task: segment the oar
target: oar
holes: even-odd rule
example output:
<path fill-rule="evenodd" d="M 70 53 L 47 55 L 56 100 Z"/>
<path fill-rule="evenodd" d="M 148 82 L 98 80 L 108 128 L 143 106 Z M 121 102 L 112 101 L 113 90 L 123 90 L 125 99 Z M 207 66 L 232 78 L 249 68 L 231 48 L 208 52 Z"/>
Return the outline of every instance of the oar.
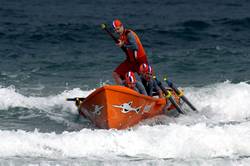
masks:
<path fill-rule="evenodd" d="M 109 29 L 108 29 L 106 24 L 101 24 L 101 28 L 116 42 L 114 43 L 119 43 L 119 41 Z M 127 50 L 123 45 L 121 48 L 126 54 L 127 55 L 128 55 Z"/>
<path fill-rule="evenodd" d="M 76 97 L 74 98 L 67 98 L 66 101 L 74 101 L 77 107 L 79 107 L 81 103 L 82 102 L 87 98 L 81 97 Z"/>
<path fill-rule="evenodd" d="M 161 89 L 166 96 L 166 99 L 167 97 L 170 101 L 175 107 L 177 111 L 181 114 L 185 114 L 185 113 L 182 109 L 176 102 L 173 97 L 170 91 L 166 89 L 158 79 L 154 76 L 153 78 L 156 80 L 157 84 Z"/>
<path fill-rule="evenodd" d="M 189 101 L 184 95 L 184 93 L 177 88 L 172 82 L 167 79 L 167 77 L 164 77 L 164 81 L 167 83 L 170 88 L 174 90 L 177 95 L 190 107 L 193 111 L 197 111 L 197 110 Z"/>
<path fill-rule="evenodd" d="M 73 98 L 67 98 L 66 101 L 75 101 L 78 100 L 83 101 L 87 98 L 81 97 L 77 97 Z"/>

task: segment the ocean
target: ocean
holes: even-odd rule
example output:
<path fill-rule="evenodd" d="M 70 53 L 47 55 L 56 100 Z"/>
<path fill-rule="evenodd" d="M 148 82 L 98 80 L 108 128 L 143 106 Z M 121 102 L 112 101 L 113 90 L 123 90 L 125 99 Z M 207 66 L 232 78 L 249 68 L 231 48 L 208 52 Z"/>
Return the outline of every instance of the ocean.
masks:
<path fill-rule="evenodd" d="M 210 165 L 233 166 L 238 165 L 247 166 L 250 161 L 250 21 L 250 2 L 246 0 L 192 0 L 161 1 L 153 0 L 131 0 L 127 1 L 115 0 L 95 0 L 91 1 L 77 0 L 12 0 L 6 1 L 0 0 L 0 165 L 40 165 L 44 166 L 53 165 L 88 165 L 92 166 L 101 165 L 176 165 L 205 166 Z M 131 28 L 138 34 L 147 53 L 149 61 L 161 81 L 165 75 L 179 87 L 183 89 L 188 99 L 198 108 L 198 113 L 190 111 L 188 107 L 184 106 L 188 113 L 177 117 L 159 116 L 146 120 L 127 130 L 108 130 L 98 129 L 85 118 L 79 117 L 74 103 L 66 101 L 66 98 L 79 96 L 86 97 L 95 89 L 107 83 L 113 85 L 112 72 L 125 58 L 124 54 L 101 28 L 99 24 L 106 23 L 111 28 L 113 19 L 120 19 L 126 28 Z"/>

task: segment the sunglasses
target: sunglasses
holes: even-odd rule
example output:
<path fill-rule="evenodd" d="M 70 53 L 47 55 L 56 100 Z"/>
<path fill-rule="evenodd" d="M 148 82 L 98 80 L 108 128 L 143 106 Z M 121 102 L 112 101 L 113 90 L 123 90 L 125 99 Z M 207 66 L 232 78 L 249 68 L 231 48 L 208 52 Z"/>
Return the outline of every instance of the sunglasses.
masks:
<path fill-rule="evenodd" d="M 122 27 L 119 27 L 115 28 L 115 31 L 119 31 L 121 28 Z"/>

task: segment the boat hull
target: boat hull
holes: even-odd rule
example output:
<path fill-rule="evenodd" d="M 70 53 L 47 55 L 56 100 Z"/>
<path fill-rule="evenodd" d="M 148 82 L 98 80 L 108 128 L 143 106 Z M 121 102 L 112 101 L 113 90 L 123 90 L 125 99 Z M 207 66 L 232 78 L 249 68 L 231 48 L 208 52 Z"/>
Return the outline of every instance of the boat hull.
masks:
<path fill-rule="evenodd" d="M 125 87 L 121 86 L 109 85 L 110 86 L 105 86 L 97 89 L 92 93 L 81 103 L 79 107 L 79 111 L 86 117 L 92 121 L 97 127 L 105 129 L 115 128 L 116 129 L 124 129 L 132 126 L 136 124 L 142 120 L 153 117 L 157 115 L 163 114 L 163 108 L 167 105 L 167 100 L 162 98 L 161 99 L 153 97 L 142 95 L 135 91 Z M 173 106 L 169 105 L 169 109 L 173 109 Z"/>

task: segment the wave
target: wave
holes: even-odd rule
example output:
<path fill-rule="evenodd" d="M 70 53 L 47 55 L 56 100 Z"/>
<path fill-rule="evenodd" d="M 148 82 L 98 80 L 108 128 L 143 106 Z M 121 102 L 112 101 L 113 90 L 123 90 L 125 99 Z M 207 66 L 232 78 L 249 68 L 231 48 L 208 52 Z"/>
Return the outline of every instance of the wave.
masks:
<path fill-rule="evenodd" d="M 227 82 L 219 83 L 200 88 L 189 88 L 186 93 L 199 109 L 201 112 L 205 113 L 210 116 L 212 116 L 212 120 L 219 121 L 235 121 L 248 119 L 250 116 L 250 103 L 248 102 L 250 97 L 250 86 L 247 82 L 233 83 L 229 81 L 225 81 Z"/>
<path fill-rule="evenodd" d="M 202 113 L 211 114 L 215 119 L 223 121 L 224 120 L 243 120 L 250 117 L 250 104 L 248 101 L 250 97 L 250 86 L 247 82 L 235 83 L 231 83 L 230 81 L 226 81 L 226 82 L 214 84 L 203 87 L 195 88 L 197 87 L 183 87 L 186 95 L 193 103 Z M 49 96 L 40 97 L 32 96 L 26 96 L 21 94 L 17 91 L 13 85 L 8 87 L 0 87 L 0 110 L 7 110 L 11 108 L 20 107 L 31 109 L 48 110 L 52 110 L 59 106 L 63 110 L 75 110 L 74 104 L 65 101 L 66 98 L 71 97 L 85 97 L 94 90 L 84 91 L 78 88 L 70 90 L 66 90 L 62 93 Z"/>
<path fill-rule="evenodd" d="M 149 33 L 154 36 L 157 35 L 159 39 L 158 40 L 163 38 L 163 36 L 169 40 L 171 39 L 172 40 L 181 39 L 189 41 L 197 41 L 204 40 L 204 41 L 212 39 L 217 38 L 221 35 L 210 30 L 215 26 L 209 22 L 211 21 L 207 20 L 194 20 L 190 19 L 192 20 L 181 21 L 183 22 L 178 22 L 169 26 L 159 27 L 161 26 L 156 25 L 151 27 L 147 27 L 143 29 L 139 29 L 135 31 L 143 34 L 145 33 Z M 164 44 L 169 44 L 172 42 L 161 43 Z"/>
<path fill-rule="evenodd" d="M 84 157 L 101 160 L 123 159 L 126 158 L 131 157 L 147 159 L 191 159 L 228 158 L 236 158 L 242 156 L 250 156 L 250 133 L 249 122 L 243 124 L 222 126 L 210 127 L 203 123 L 199 123 L 195 125 L 191 126 L 176 124 L 149 126 L 144 125 L 130 130 L 96 130 L 84 129 L 78 132 L 65 132 L 61 134 L 51 133 L 41 133 L 36 130 L 32 132 L 27 132 L 22 130 L 14 131 L 4 131 L 0 130 L 0 156 L 3 157 L 19 156 L 42 157 L 55 159 L 66 158 L 80 158 Z"/>
<path fill-rule="evenodd" d="M 186 28 L 191 28 L 195 30 L 203 30 L 210 27 L 211 25 L 207 22 L 199 20 L 190 20 L 186 21 L 180 24 L 182 26 Z"/>
<path fill-rule="evenodd" d="M 20 107 L 31 109 L 48 110 L 46 111 L 52 110 L 58 107 L 62 108 L 62 110 L 75 110 L 75 108 L 74 104 L 65 101 L 66 98 L 78 97 L 84 97 L 88 95 L 92 91 L 84 91 L 78 88 L 77 88 L 70 90 L 66 90 L 62 93 L 50 96 L 43 97 L 29 96 L 25 96 L 21 94 L 16 90 L 14 86 L 10 86 L 8 87 L 0 87 L 0 110 L 7 110 L 11 108 Z"/>
<path fill-rule="evenodd" d="M 225 26 L 230 27 L 232 30 L 237 31 L 244 30 L 242 29 L 248 30 L 250 26 L 250 17 L 247 17 L 243 18 L 234 19 L 230 18 L 222 18 L 224 19 L 213 20 L 213 22 L 217 24 L 218 23 Z"/>
<path fill-rule="evenodd" d="M 76 120 L 76 116 L 70 113 L 78 114 L 74 102 L 69 102 L 65 101 L 66 98 L 75 97 L 85 97 L 90 94 L 93 90 L 89 91 L 84 91 L 78 88 L 70 90 L 66 90 L 62 93 L 49 96 L 40 97 L 34 96 L 26 96 L 21 94 L 12 86 L 8 87 L 0 87 L 0 103 L 1 117 L 3 125 L 1 129 L 19 129 L 31 131 L 36 128 L 44 132 L 55 131 L 59 133 L 66 131 L 73 131 L 85 128 L 96 128 L 83 118 L 84 122 Z M 237 84 L 226 81 L 226 82 L 214 84 L 208 86 L 196 88 L 192 87 L 185 87 L 183 88 L 187 97 L 199 111 L 197 114 L 191 110 L 187 105 L 183 104 L 183 108 L 189 114 L 186 116 L 181 116 L 177 118 L 162 116 L 143 121 L 138 125 L 147 125 L 152 126 L 161 124 L 162 125 L 168 125 L 172 123 L 175 123 L 183 125 L 195 125 L 199 123 L 204 123 L 210 126 L 221 126 L 239 124 L 248 122 L 250 117 L 250 111 L 249 113 L 250 104 L 248 100 L 250 96 L 250 85 L 245 82 L 242 82 Z M 39 121 L 39 123 L 34 123 L 34 121 Z M 47 121 L 47 125 L 42 124 Z"/>
<path fill-rule="evenodd" d="M 62 23 L 48 24 L 36 26 L 26 23 L 18 23 L 4 22 L 3 25 L 3 30 L 0 35 L 7 39 L 12 39 L 30 42 L 48 42 L 53 44 L 62 42 L 78 42 L 82 43 L 85 42 L 85 39 L 97 34 L 98 32 L 96 26 L 98 25 L 91 25 L 75 23 Z M 14 29 L 13 30 L 10 34 L 10 27 Z"/>

